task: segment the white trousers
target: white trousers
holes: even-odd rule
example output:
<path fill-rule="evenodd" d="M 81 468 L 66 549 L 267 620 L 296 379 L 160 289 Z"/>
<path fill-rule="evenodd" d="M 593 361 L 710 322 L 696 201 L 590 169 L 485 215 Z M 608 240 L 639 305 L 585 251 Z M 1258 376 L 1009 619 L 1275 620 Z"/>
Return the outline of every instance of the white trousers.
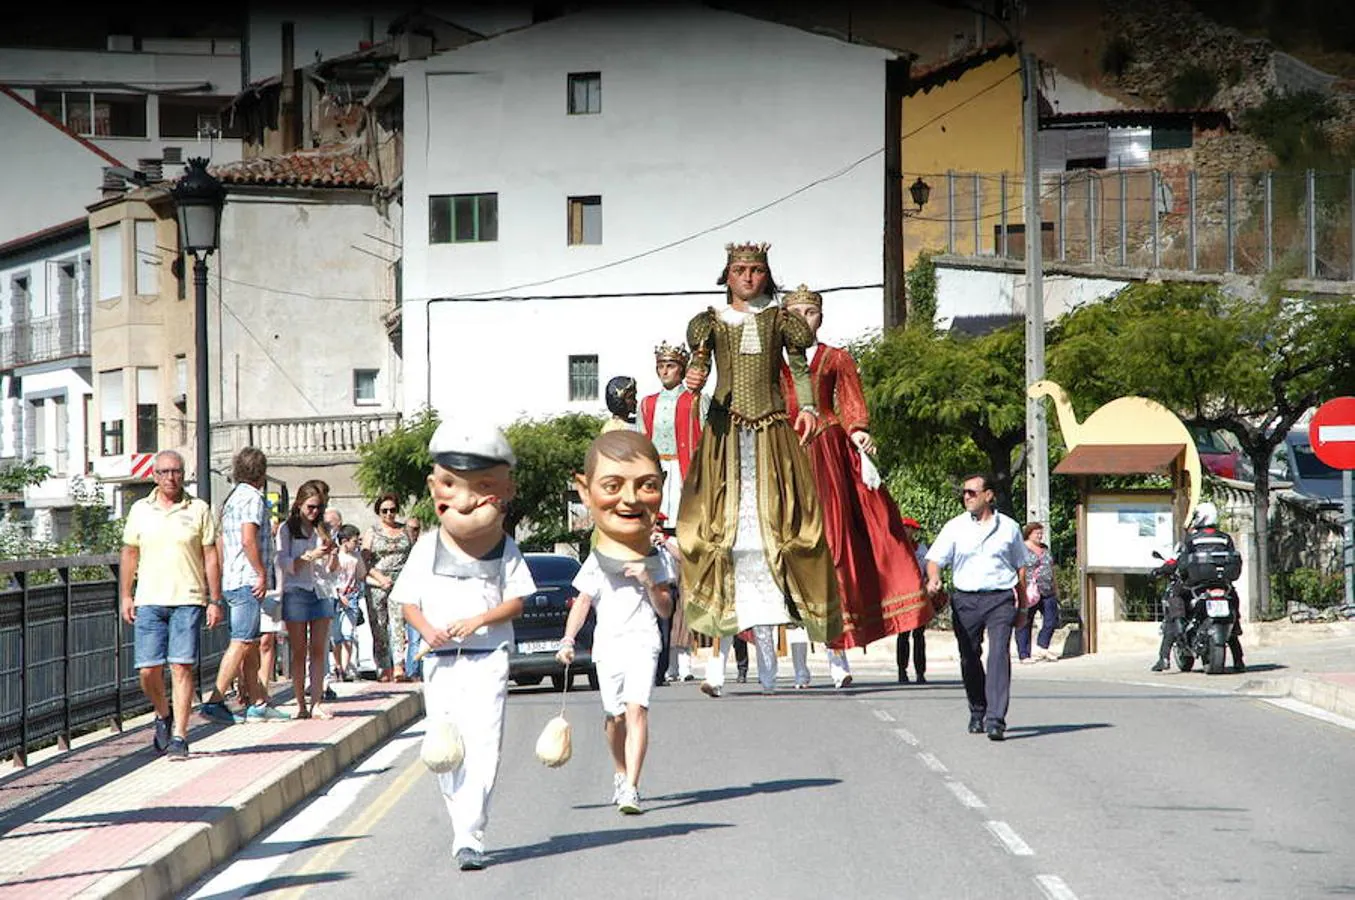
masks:
<path fill-rule="evenodd" d="M 482 852 L 490 799 L 496 778 L 501 746 L 503 718 L 507 689 L 508 651 L 500 650 L 489 654 L 453 656 L 427 655 L 423 661 L 424 695 L 427 719 L 450 719 L 460 731 L 465 749 L 464 762 L 456 770 L 436 776 L 453 826 L 452 853 L 466 847 Z"/>
<path fill-rule="evenodd" d="M 756 649 L 758 678 L 763 690 L 774 690 L 777 672 L 777 659 L 774 626 L 760 625 L 753 628 L 754 642 Z M 722 688 L 725 682 L 725 671 L 734 639 L 731 635 L 720 639 L 721 647 L 719 657 L 712 657 L 707 664 L 704 681 L 714 687 Z"/>
<path fill-rule="evenodd" d="M 795 676 L 795 685 L 808 685 L 811 681 L 811 675 L 808 663 L 808 655 L 810 643 L 804 629 L 793 629 L 788 632 L 788 639 Z M 841 687 L 844 680 L 850 673 L 850 667 L 845 651 L 826 649 L 830 676 L 835 687 Z"/>
<path fill-rule="evenodd" d="M 692 673 L 690 648 L 671 647 L 669 663 L 666 673 L 669 679 L 685 680 Z"/>

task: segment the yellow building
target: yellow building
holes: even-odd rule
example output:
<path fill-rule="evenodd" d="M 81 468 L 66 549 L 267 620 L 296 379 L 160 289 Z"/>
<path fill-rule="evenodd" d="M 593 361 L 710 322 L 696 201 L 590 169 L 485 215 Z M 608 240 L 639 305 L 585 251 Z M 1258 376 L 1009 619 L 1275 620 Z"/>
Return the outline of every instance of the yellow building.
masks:
<path fill-rule="evenodd" d="M 911 266 L 918 253 L 925 250 L 973 254 L 1002 254 L 1001 226 L 1005 216 L 1009 255 L 1017 252 L 1012 233 L 1019 242 L 1023 212 L 1022 78 L 1020 60 L 1012 44 L 1006 43 L 983 48 L 928 68 L 912 70 L 902 103 L 902 170 L 905 212 L 903 238 L 905 266 Z M 930 190 L 925 204 L 919 211 L 909 191 L 920 179 Z"/>

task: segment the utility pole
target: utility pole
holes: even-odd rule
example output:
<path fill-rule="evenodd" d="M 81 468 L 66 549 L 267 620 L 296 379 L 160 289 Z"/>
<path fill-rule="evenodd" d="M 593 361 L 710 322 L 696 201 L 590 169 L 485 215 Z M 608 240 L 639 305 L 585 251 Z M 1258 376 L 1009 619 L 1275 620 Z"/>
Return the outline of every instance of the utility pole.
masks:
<path fill-rule="evenodd" d="M 1021 52 L 1025 181 L 1024 190 L 1024 220 L 1026 287 L 1025 320 L 1026 357 L 1025 370 L 1027 386 L 1045 377 L 1045 331 L 1042 277 L 1042 242 L 1038 145 L 1039 85 L 1039 63 L 1034 53 Z M 1043 398 L 1034 399 L 1026 396 L 1026 476 L 1027 522 L 1037 521 L 1049 526 L 1050 501 L 1047 422 Z"/>

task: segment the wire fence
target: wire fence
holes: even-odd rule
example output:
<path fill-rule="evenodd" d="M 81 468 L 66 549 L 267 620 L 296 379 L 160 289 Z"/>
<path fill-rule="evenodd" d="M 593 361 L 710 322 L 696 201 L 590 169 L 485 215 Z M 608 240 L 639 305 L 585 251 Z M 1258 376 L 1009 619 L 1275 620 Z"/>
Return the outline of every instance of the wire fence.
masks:
<path fill-rule="evenodd" d="M 1204 174 L 1195 169 L 1177 167 L 1170 169 L 1079 170 L 1042 174 L 1040 192 L 1042 257 L 1047 261 L 1218 274 L 1262 275 L 1280 266 L 1309 279 L 1344 281 L 1355 279 L 1355 172 Z M 952 254 L 1024 259 L 1025 243 L 1023 182 L 1019 173 L 952 172 L 919 176 L 930 183 L 932 202 L 909 218 L 909 227 L 929 232 L 928 239 Z"/>

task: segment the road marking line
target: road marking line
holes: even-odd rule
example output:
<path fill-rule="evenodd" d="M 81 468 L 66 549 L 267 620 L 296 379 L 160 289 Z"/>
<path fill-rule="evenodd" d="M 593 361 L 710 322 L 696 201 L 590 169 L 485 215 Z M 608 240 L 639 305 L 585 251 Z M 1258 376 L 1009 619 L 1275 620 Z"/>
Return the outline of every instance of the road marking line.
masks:
<path fill-rule="evenodd" d="M 999 821 L 989 821 L 985 823 L 987 828 L 1004 846 L 1012 854 L 1018 856 L 1031 856 L 1035 853 L 1030 846 L 1024 842 L 1009 824 Z"/>
<path fill-rule="evenodd" d="M 894 717 L 887 711 L 882 709 L 874 709 L 872 711 L 876 718 L 884 722 L 891 722 L 895 721 Z"/>
<path fill-rule="evenodd" d="M 946 773 L 948 769 L 935 755 L 929 752 L 919 752 L 917 756 L 931 771 L 939 773 Z"/>
<path fill-rule="evenodd" d="M 301 807 L 264 837 L 257 837 L 249 844 L 267 855 L 239 860 L 228 865 L 193 894 L 193 898 L 210 897 L 214 900 L 235 900 L 248 896 L 258 883 L 266 880 L 285 863 L 297 845 L 320 835 L 354 803 L 363 789 L 383 771 L 391 767 L 400 755 L 422 736 L 425 721 L 420 718 L 348 772 L 340 775 L 326 791 Z M 266 853 L 274 847 L 286 847 L 275 854 Z"/>
<path fill-rule="evenodd" d="M 970 808 L 978 809 L 986 807 L 984 802 L 968 788 L 959 781 L 947 780 L 946 785 L 962 804 Z"/>
<path fill-rule="evenodd" d="M 909 730 L 902 728 L 894 729 L 894 734 L 907 744 L 914 747 L 919 746 L 919 741 Z"/>
<path fill-rule="evenodd" d="M 1077 896 L 1058 875 L 1038 875 L 1035 879 L 1037 884 L 1046 897 L 1050 900 L 1077 900 Z"/>
<path fill-rule="evenodd" d="M 1295 713 L 1315 718 L 1333 725 L 1355 731 L 1355 720 L 1292 698 L 1265 698 L 1264 702 Z"/>

